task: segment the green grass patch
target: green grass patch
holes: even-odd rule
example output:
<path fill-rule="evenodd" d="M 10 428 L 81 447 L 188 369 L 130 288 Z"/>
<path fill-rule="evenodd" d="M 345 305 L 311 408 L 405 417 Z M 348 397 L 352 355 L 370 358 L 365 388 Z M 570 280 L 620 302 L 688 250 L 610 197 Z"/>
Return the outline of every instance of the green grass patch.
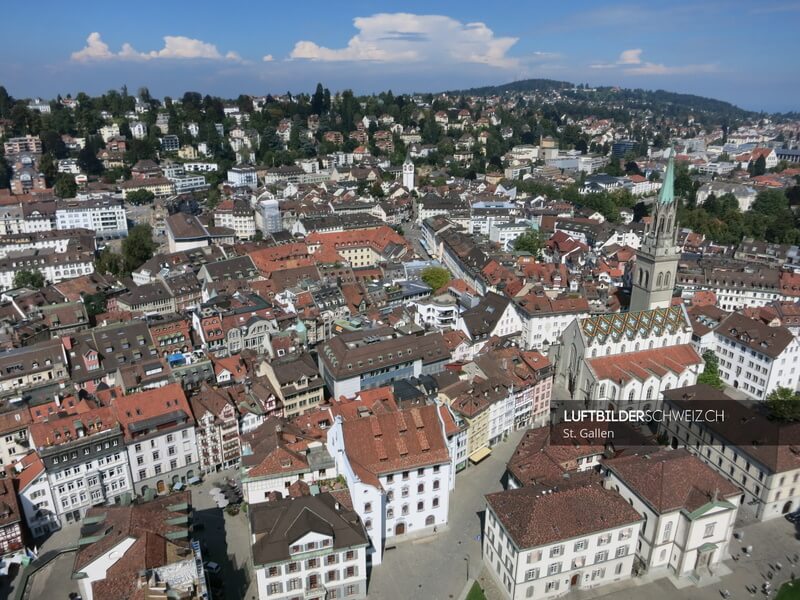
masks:
<path fill-rule="evenodd" d="M 482 589 L 478 583 L 474 582 L 465 600 L 486 600 L 486 597 Z M 794 597 L 788 597 L 784 600 L 794 600 Z"/>
<path fill-rule="evenodd" d="M 791 581 L 784 584 L 779 590 L 775 600 L 800 600 L 800 581 Z"/>

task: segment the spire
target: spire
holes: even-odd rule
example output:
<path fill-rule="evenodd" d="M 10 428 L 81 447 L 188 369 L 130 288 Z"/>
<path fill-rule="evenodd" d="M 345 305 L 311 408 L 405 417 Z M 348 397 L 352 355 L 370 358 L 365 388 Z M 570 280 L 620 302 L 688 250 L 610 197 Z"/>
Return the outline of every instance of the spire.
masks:
<path fill-rule="evenodd" d="M 670 155 L 663 183 L 660 192 L 658 200 L 659 204 L 670 204 L 674 203 L 674 150 L 670 149 Z"/>

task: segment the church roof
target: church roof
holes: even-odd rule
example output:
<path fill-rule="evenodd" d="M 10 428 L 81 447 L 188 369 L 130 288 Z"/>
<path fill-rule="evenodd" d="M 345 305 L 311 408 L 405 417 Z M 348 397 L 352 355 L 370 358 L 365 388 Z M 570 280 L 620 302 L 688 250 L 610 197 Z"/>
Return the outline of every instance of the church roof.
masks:
<path fill-rule="evenodd" d="M 581 331 L 588 344 L 595 342 L 604 343 L 608 341 L 618 342 L 624 339 L 632 340 L 677 333 L 690 325 L 683 306 L 671 306 L 666 308 L 659 308 L 637 312 L 600 314 L 581 319 L 579 323 Z"/>

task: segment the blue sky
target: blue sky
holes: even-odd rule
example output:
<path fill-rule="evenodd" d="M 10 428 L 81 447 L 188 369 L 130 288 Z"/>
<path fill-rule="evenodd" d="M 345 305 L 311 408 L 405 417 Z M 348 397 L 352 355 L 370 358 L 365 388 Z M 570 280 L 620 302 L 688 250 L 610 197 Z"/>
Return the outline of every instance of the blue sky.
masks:
<path fill-rule="evenodd" d="M 131 91 L 146 85 L 154 95 L 179 95 L 188 90 L 227 96 L 313 90 L 317 80 L 334 90 L 350 88 L 362 93 L 391 89 L 396 92 L 431 91 L 541 77 L 600 85 L 616 85 L 694 93 L 731 101 L 746 108 L 783 111 L 800 109 L 800 35 L 800 0 L 766 0 L 762 2 L 727 0 L 614 3 L 573 0 L 569 2 L 493 1 L 318 2 L 233 2 L 142 0 L 131 3 L 85 0 L 75 3 L 42 0 L 33 7 L 18 1 L 3 7 L 3 34 L 0 38 L 0 81 L 16 97 L 85 91 L 92 94 L 127 84 Z"/>

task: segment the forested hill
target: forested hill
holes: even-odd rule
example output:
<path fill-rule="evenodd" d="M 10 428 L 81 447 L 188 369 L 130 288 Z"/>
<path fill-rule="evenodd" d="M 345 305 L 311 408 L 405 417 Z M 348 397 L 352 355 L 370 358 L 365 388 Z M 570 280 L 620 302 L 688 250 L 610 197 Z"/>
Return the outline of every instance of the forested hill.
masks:
<path fill-rule="evenodd" d="M 658 114 L 674 116 L 692 113 L 711 113 L 719 116 L 735 119 L 751 117 L 757 114 L 740 108 L 728 102 L 696 95 L 659 90 L 631 89 L 615 87 L 606 87 L 590 88 L 584 85 L 576 86 L 569 82 L 544 79 L 526 79 L 500 85 L 478 87 L 469 89 L 445 92 L 454 95 L 466 95 L 485 96 L 524 92 L 544 92 L 559 91 L 564 96 L 586 101 L 624 103 L 637 108 L 649 108 Z"/>
<path fill-rule="evenodd" d="M 554 90 L 569 89 L 574 87 L 573 83 L 546 79 L 526 79 L 499 85 L 487 86 L 472 88 L 464 90 L 457 90 L 444 92 L 453 95 L 465 95 L 484 96 L 497 95 L 510 92 L 549 91 Z"/>

